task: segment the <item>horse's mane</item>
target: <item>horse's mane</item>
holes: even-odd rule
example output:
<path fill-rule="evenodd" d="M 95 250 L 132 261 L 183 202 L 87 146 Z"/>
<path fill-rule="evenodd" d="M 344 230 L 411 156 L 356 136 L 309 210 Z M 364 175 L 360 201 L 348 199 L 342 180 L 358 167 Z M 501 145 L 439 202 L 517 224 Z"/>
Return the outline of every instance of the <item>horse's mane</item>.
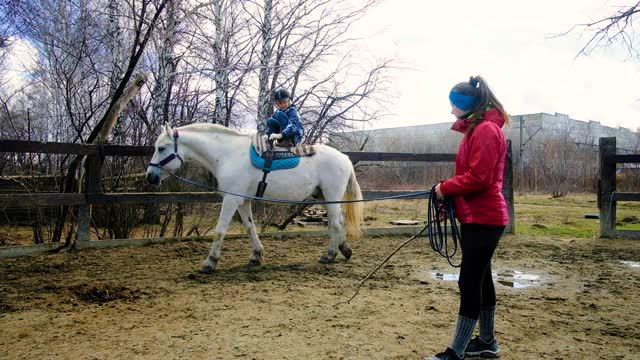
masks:
<path fill-rule="evenodd" d="M 216 124 L 200 123 L 197 123 L 184 126 L 182 128 L 196 131 L 201 132 L 207 132 L 222 133 L 231 135 L 242 136 L 252 136 L 249 134 L 243 133 L 237 130 L 233 129 L 220 125 Z"/>

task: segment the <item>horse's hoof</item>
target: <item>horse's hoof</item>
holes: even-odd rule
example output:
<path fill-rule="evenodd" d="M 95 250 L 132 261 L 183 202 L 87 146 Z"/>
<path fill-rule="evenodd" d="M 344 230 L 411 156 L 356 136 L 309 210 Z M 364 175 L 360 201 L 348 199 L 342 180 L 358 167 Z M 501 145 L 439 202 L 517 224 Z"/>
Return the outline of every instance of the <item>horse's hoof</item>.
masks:
<path fill-rule="evenodd" d="M 248 263 L 249 266 L 260 266 L 262 262 L 261 261 L 260 259 L 250 259 Z"/>
<path fill-rule="evenodd" d="M 351 258 L 352 254 L 352 250 L 351 246 L 347 243 L 346 242 L 339 245 L 339 250 L 341 253 L 347 260 Z"/>
<path fill-rule="evenodd" d="M 217 264 L 217 261 L 215 261 L 209 258 L 208 258 L 204 261 L 203 262 L 201 268 L 201 273 L 208 274 L 209 274 L 213 273 Z"/>
<path fill-rule="evenodd" d="M 332 254 L 324 254 L 320 257 L 319 262 L 324 264 L 328 264 L 336 262 L 335 261 L 336 254 L 334 253 Z"/>

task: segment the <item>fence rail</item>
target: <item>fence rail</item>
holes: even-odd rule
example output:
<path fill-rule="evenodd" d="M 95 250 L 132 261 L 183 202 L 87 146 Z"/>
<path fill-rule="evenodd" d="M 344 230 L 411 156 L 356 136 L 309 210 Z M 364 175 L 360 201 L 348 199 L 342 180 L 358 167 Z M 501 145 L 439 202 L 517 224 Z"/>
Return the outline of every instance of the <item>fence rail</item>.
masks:
<path fill-rule="evenodd" d="M 0 208 L 30 208 L 60 206 L 64 205 L 78 207 L 78 229 L 77 236 L 79 241 L 88 241 L 92 205 L 104 204 L 131 203 L 145 204 L 154 203 L 186 203 L 219 202 L 222 198 L 220 194 L 213 192 L 179 192 L 113 193 L 102 193 L 100 185 L 102 168 L 105 156 L 131 156 L 138 157 L 151 156 L 155 149 L 151 146 L 105 145 L 7 140 L 0 140 L 0 152 L 19 153 L 44 153 L 86 155 L 85 193 L 40 193 L 18 194 L 0 194 Z M 412 153 L 349 152 L 344 152 L 354 164 L 361 161 L 384 162 L 455 162 L 455 154 L 443 153 L 418 154 Z M 513 171 L 511 143 L 508 139 L 507 162 L 503 192 L 508 204 L 511 222 L 505 231 L 515 233 L 513 195 Z M 412 193 L 410 191 L 363 191 L 364 198 L 372 198 Z"/>
<path fill-rule="evenodd" d="M 618 201 L 640 201 L 640 193 L 622 192 L 616 192 L 616 165 L 619 163 L 640 163 L 640 154 L 624 155 L 616 155 L 616 137 L 599 138 L 599 155 L 600 177 L 598 183 L 598 203 L 600 215 L 600 236 L 608 238 L 623 238 L 640 239 L 640 230 L 622 230 L 616 229 L 616 207 Z"/>

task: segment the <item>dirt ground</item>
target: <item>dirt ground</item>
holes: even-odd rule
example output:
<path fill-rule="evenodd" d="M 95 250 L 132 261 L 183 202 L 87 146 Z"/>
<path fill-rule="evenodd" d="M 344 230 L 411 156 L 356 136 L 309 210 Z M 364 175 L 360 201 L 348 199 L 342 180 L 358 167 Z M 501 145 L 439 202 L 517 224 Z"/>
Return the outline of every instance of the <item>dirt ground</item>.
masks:
<path fill-rule="evenodd" d="M 340 256 L 336 264 L 324 265 L 317 261 L 327 245 L 324 238 L 265 239 L 265 264 L 254 268 L 246 266 L 250 250 L 247 239 L 226 241 L 217 271 L 209 276 L 196 271 L 208 251 L 209 243 L 194 241 L 139 247 L 84 251 L 27 258 L 0 260 L 0 359 L 416 359 L 444 348 L 450 340 L 458 305 L 457 282 L 448 279 L 456 272 L 444 259 L 431 251 L 423 237 L 406 246 L 369 280 L 351 304 L 335 305 L 351 297 L 358 283 L 406 237 L 370 237 L 353 244 L 354 256 L 349 262 Z M 493 266 L 498 296 L 497 333 L 505 359 L 640 359 L 640 267 L 640 244 L 636 241 L 505 236 L 500 244 Z"/>

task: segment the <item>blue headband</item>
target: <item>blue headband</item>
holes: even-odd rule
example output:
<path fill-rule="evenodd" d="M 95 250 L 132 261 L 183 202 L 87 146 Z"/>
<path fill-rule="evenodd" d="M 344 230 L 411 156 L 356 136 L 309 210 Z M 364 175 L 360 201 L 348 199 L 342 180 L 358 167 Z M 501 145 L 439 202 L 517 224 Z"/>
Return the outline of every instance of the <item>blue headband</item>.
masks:
<path fill-rule="evenodd" d="M 462 110 L 465 111 L 471 110 L 477 102 L 477 97 L 475 96 L 464 95 L 453 91 L 451 91 L 449 95 L 449 99 L 453 105 Z"/>

